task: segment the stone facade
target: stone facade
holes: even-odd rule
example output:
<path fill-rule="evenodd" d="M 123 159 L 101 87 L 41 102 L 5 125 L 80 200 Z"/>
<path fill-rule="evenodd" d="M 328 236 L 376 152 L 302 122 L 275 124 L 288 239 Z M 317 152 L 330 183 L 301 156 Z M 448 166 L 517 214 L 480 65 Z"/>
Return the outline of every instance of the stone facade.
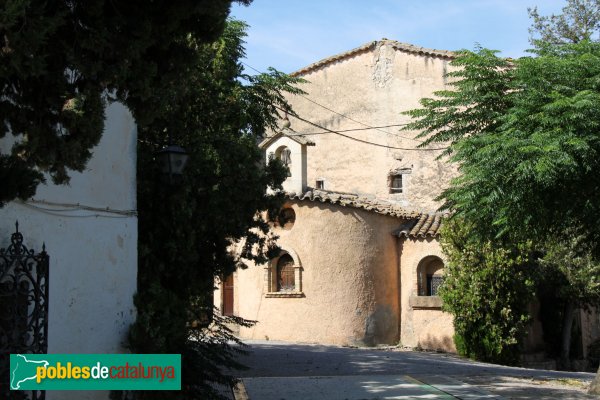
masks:
<path fill-rule="evenodd" d="M 454 351 L 452 316 L 441 311 L 441 299 L 434 294 L 444 272 L 444 260 L 438 237 L 442 215 L 435 212 L 440 205 L 436 198 L 458 172 L 441 156 L 444 144 L 420 148 L 419 132 L 400 130 L 411 119 L 401 112 L 418 108 L 420 98 L 433 96 L 435 91 L 449 89 L 446 73 L 451 71 L 452 52 L 427 49 L 384 39 L 314 63 L 293 74 L 307 80 L 301 87 L 307 94 L 288 97 L 296 114 L 284 120 L 280 131 L 268 137 L 261 143 L 266 159 L 277 157 L 290 167 L 290 175 L 283 185 L 287 195 L 285 219 L 272 222 L 283 252 L 268 264 L 238 271 L 234 277 L 233 314 L 259 322 L 253 327 L 240 329 L 241 338 L 270 339 L 344 345 L 401 344 L 405 346 Z M 587 348 L 599 335 L 598 313 L 581 311 L 578 317 L 583 355 L 587 356 Z M 538 352 L 544 349 L 543 331 L 539 316 L 539 304 L 531 304 L 533 320 L 524 343 L 527 352 Z M 215 292 L 215 304 L 222 308 L 224 299 L 221 289 Z"/>
<path fill-rule="evenodd" d="M 447 74 L 453 56 L 451 52 L 427 49 L 384 39 L 314 63 L 293 74 L 307 80 L 301 87 L 307 94 L 289 97 L 296 115 L 283 122 L 281 131 L 270 136 L 261 143 L 266 159 L 277 156 L 290 167 L 290 177 L 282 184 L 288 196 L 288 207 L 295 215 L 294 223 L 274 224 L 283 253 L 266 266 L 257 266 L 235 273 L 234 314 L 257 321 L 257 326 L 240 330 L 241 337 L 350 345 L 401 344 L 406 346 L 454 351 L 452 316 L 441 311 L 441 299 L 435 295 L 435 287 L 443 275 L 444 256 L 441 251 L 438 234 L 442 216 L 435 212 L 440 205 L 436 198 L 458 172 L 441 156 L 444 144 L 420 148 L 419 132 L 400 130 L 411 119 L 401 112 L 418 108 L 420 98 L 433 96 L 435 91 L 449 89 Z M 598 314 L 582 312 L 580 316 L 582 354 L 586 356 L 588 347 L 598 336 Z M 539 319 L 539 305 L 531 304 L 534 320 L 523 343 L 529 352 L 542 351 L 544 346 L 542 326 Z M 278 287 L 280 260 L 288 260 L 295 284 L 285 289 Z M 215 293 L 215 305 L 222 306 L 221 290 Z"/>
<path fill-rule="evenodd" d="M 426 287 L 434 274 L 443 274 L 443 258 L 437 238 L 441 217 L 435 213 L 438 205 L 435 198 L 456 172 L 438 157 L 442 150 L 416 149 L 420 141 L 414 138 L 418 132 L 400 132 L 401 126 L 410 120 L 400 112 L 417 107 L 419 99 L 445 87 L 451 53 L 424 49 L 384 39 L 308 66 L 295 74 L 308 81 L 300 87 L 308 94 L 289 98 L 298 117 L 290 116 L 280 131 L 261 142 L 266 158 L 277 157 L 290 167 L 290 175 L 283 185 L 288 196 L 285 221 L 273 221 L 283 253 L 266 265 L 252 267 L 234 274 L 233 314 L 259 322 L 254 327 L 241 329 L 240 337 L 348 345 L 402 344 L 407 346 L 454 351 L 452 317 L 441 311 L 441 300 L 436 296 L 428 296 Z M 221 289 L 215 292 L 215 304 L 222 308 L 224 299 Z M 425 268 L 439 268 L 428 275 Z"/>
<path fill-rule="evenodd" d="M 440 204 L 434 200 L 455 172 L 445 161 L 436 159 L 441 152 L 429 150 L 414 150 L 422 142 L 414 137 L 420 132 L 400 132 L 402 125 L 410 121 L 410 117 L 400 113 L 418 107 L 420 98 L 431 96 L 434 91 L 448 89 L 446 74 L 450 69 L 451 52 L 422 49 L 388 40 L 383 40 L 365 45 L 338 56 L 314 64 L 296 73 L 308 82 L 300 86 L 307 94 L 290 98 L 294 110 L 303 120 L 289 116 L 292 130 L 316 143 L 308 152 L 307 185 L 316 188 L 318 178 L 324 181 L 324 189 L 339 192 L 348 192 L 393 201 L 409 209 L 427 212 L 435 211 Z M 390 172 L 399 171 L 403 176 L 404 192 L 390 194 L 389 185 Z M 312 134 L 326 131 L 302 120 L 308 121 L 339 133 Z M 383 128 L 365 130 L 369 126 Z"/>

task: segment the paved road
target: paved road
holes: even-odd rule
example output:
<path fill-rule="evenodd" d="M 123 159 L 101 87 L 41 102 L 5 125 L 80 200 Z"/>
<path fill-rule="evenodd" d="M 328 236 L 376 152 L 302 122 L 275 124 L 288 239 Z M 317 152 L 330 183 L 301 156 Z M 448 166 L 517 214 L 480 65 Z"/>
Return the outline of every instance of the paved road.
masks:
<path fill-rule="evenodd" d="M 345 377 L 340 382 L 351 377 L 356 381 L 370 377 L 374 379 L 395 379 L 398 383 L 413 379 L 441 388 L 451 382 L 464 383 L 505 399 L 599 399 L 585 394 L 585 387 L 592 379 L 594 375 L 590 373 L 573 373 L 508 367 L 470 361 L 453 355 L 437 353 L 406 351 L 398 349 L 362 349 L 315 345 L 296 344 L 268 341 L 248 341 L 249 354 L 239 359 L 250 368 L 237 374 L 243 378 L 262 378 L 253 380 L 247 379 L 253 385 L 262 382 L 275 382 L 281 386 L 281 399 L 286 398 L 285 394 L 297 380 L 279 379 L 285 377 Z M 402 397 L 373 397 L 375 398 L 400 398 Z M 305 379 L 301 385 L 306 385 L 309 380 Z M 483 396 L 463 398 L 487 398 Z M 251 400 L 263 400 L 255 398 L 251 396 Z"/>

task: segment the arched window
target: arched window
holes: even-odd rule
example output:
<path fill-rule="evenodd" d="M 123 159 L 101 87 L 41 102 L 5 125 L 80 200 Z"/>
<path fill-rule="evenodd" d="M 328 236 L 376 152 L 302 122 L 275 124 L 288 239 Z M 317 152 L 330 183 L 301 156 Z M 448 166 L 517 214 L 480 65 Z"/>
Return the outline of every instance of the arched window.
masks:
<path fill-rule="evenodd" d="M 292 161 L 291 158 L 291 152 L 289 148 L 285 147 L 281 150 L 280 155 L 280 159 L 285 166 L 290 166 Z"/>
<path fill-rule="evenodd" d="M 269 263 L 265 265 L 265 285 L 266 291 L 265 296 L 270 298 L 283 297 L 304 297 L 302 290 L 302 268 L 300 264 L 300 260 L 295 252 L 290 249 L 282 249 L 280 255 L 272 259 Z"/>
<path fill-rule="evenodd" d="M 275 153 L 275 157 L 281 161 L 284 166 L 288 168 L 288 176 L 291 176 L 291 171 L 292 161 L 291 150 L 287 147 L 286 146 L 282 146 L 277 149 Z"/>
<path fill-rule="evenodd" d="M 277 265 L 277 291 L 291 291 L 295 290 L 295 273 L 294 262 L 292 258 L 289 254 L 283 254 L 279 259 Z"/>
<path fill-rule="evenodd" d="M 421 260 L 417 268 L 418 288 L 418 296 L 437 296 L 439 287 L 443 280 L 443 272 L 444 265 L 442 260 L 435 256 L 429 256 Z"/>

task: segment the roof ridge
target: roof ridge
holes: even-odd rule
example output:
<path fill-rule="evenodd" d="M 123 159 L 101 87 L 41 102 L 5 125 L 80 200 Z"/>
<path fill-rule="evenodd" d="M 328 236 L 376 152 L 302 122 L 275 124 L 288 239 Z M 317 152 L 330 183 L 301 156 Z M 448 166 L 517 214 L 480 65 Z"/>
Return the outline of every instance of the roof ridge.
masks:
<path fill-rule="evenodd" d="M 368 51 L 376 47 L 380 44 L 390 44 L 394 49 L 410 53 L 443 58 L 452 59 L 455 57 L 455 53 L 451 51 L 426 48 L 417 46 L 407 43 L 386 39 L 384 39 L 372 41 L 350 50 L 319 60 L 291 73 L 290 76 L 297 76 L 302 75 L 337 61 L 348 58 L 357 54 Z"/>

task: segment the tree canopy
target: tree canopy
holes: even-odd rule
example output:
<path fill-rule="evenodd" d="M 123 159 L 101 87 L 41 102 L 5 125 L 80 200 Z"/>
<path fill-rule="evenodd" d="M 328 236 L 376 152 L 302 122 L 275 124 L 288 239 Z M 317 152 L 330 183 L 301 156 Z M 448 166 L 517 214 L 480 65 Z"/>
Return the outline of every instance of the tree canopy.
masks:
<path fill-rule="evenodd" d="M 228 345 L 235 339 L 226 323 L 250 324 L 238 318 L 225 318 L 212 312 L 214 283 L 249 262 L 262 263 L 276 247 L 267 223 L 257 213 L 263 209 L 274 213 L 280 205 L 280 197 L 267 194 L 267 187 L 279 188 L 287 173 L 279 162 L 266 163 L 257 144 L 266 130 L 276 128 L 280 110 L 292 112 L 283 96 L 285 92 L 298 93 L 297 80 L 273 69 L 255 76 L 244 74 L 239 60 L 244 57 L 244 23 L 226 20 L 232 0 L 169 1 L 68 1 L 6 0 L 0 19 L 0 137 L 15 145 L 0 157 L 0 176 L 4 189 L 0 194 L 0 205 L 17 197 L 29 198 L 47 173 L 56 184 L 68 183 L 68 171 L 83 169 L 102 133 L 105 105 L 114 99 L 125 103 L 133 113 L 138 126 L 138 208 L 139 218 L 137 320 L 130 332 L 130 350 L 147 353 L 178 353 L 183 355 L 183 391 L 174 393 L 136 392 L 135 398 L 218 399 L 214 383 L 231 384 L 226 368 L 241 366 L 233 359 L 237 348 Z M 183 177 L 176 185 L 165 181 L 158 166 L 155 153 L 171 141 L 183 146 L 191 155 Z M 132 394 L 114 392 L 112 398 L 130 398 Z"/>
<path fill-rule="evenodd" d="M 257 144 L 266 129 L 276 129 L 279 121 L 279 109 L 293 113 L 283 95 L 300 92 L 294 85 L 301 81 L 272 69 L 266 73 L 253 76 L 244 73 L 240 60 L 244 55 L 245 23 L 229 20 L 221 37 L 211 44 L 194 43 L 196 61 L 181 75 L 178 84 L 155 94 L 170 100 L 158 109 L 133 109 L 145 122 L 144 113 L 153 113 L 152 122 L 139 124 L 138 152 L 139 270 L 136 303 L 139 315 L 130 335 L 131 349 L 140 353 L 182 353 L 183 391 L 175 393 L 139 393 L 137 398 L 178 399 L 206 399 L 219 398 L 212 384 L 232 384 L 232 378 L 226 372 L 228 367 L 240 367 L 234 357 L 237 347 L 231 347 L 228 342 L 236 339 L 224 323 L 251 323 L 234 317 L 224 318 L 213 311 L 214 284 L 250 262 L 263 263 L 273 256 L 277 248 L 267 222 L 259 216 L 260 211 L 277 212 L 282 203 L 280 195 L 266 193 L 268 187 L 279 189 L 288 172 L 279 161 L 265 163 L 264 154 Z M 191 154 L 182 179 L 174 184 L 165 181 L 154 154 L 168 143 L 168 136 Z"/>
<path fill-rule="evenodd" d="M 600 1 L 596 0 L 567 0 L 567 4 L 562 10 L 561 14 L 546 16 L 540 15 L 536 7 L 528 9 L 529 15 L 533 22 L 533 24 L 530 29 L 531 39 L 533 43 L 539 42 L 556 44 L 577 43 L 584 40 L 594 40 L 594 34 L 597 35 L 600 29 Z"/>
<path fill-rule="evenodd" d="M 510 62 L 499 58 L 492 50 L 461 51 L 454 63 L 462 68 L 449 74 L 455 81 L 456 90 L 437 92 L 435 99 L 423 99 L 421 109 L 408 112 L 415 119 L 407 129 L 423 129 L 424 144 L 451 141 L 448 153 L 451 161 L 457 163 L 461 174 L 442 195 L 445 208 L 454 212 L 454 216 L 471 220 L 481 236 L 491 238 L 545 238 L 567 226 L 584 226 L 587 232 L 595 237 L 600 233 L 595 221 L 600 203 L 600 179 L 594 171 L 598 168 L 600 144 L 600 86 L 600 44 L 586 41 L 577 44 L 537 49 L 537 57 L 527 57 Z"/>
<path fill-rule="evenodd" d="M 458 68 L 449 74 L 451 89 L 435 92 L 435 97 L 421 100 L 422 108 L 406 112 L 414 119 L 406 128 L 420 130 L 425 145 L 435 142 L 449 143 L 449 149 L 442 155 L 458 166 L 459 175 L 439 197 L 453 222 L 447 232 L 445 252 L 449 257 L 448 285 L 441 291 L 448 308 L 459 320 L 470 317 L 469 324 L 456 325 L 461 342 L 473 346 L 464 353 L 490 355 L 478 336 L 477 326 L 492 321 L 500 339 L 488 336 L 501 345 L 516 336 L 493 315 L 498 309 L 485 309 L 488 299 L 479 291 L 474 291 L 467 305 L 451 289 L 466 284 L 472 277 L 464 270 L 475 271 L 482 280 L 490 278 L 489 272 L 504 266 L 517 275 L 524 265 L 539 265 L 545 273 L 537 276 L 538 285 L 551 284 L 563 309 L 561 361 L 568 365 L 571 326 L 574 308 L 600 304 L 600 228 L 597 223 L 600 207 L 600 178 L 596 172 L 600 166 L 600 43 L 590 40 L 592 33 L 597 32 L 598 2 L 570 0 L 560 16 L 540 17 L 535 10 L 530 11 L 534 20 L 533 30 L 543 38 L 532 41 L 535 46 L 530 56 L 514 60 L 499 58 L 497 52 L 483 48 L 458 52 L 452 64 Z M 522 307 L 512 308 L 510 299 L 524 293 L 519 282 L 510 282 L 497 294 L 506 300 L 505 306 L 518 313 L 512 327 L 519 329 L 521 318 L 527 311 Z M 469 227 L 467 246 L 455 246 L 464 236 L 460 225 Z M 493 286 L 497 280 L 495 276 L 486 285 Z"/>
<path fill-rule="evenodd" d="M 165 100 L 156 96 L 159 89 L 172 84 L 196 57 L 190 41 L 204 42 L 216 39 L 223 30 L 232 0 L 170 1 L 108 1 L 102 0 L 78 1 L 5 0 L 0 16 L 0 139 L 9 135 L 16 141 L 10 152 L 0 154 L 0 177 L 3 182 L 3 190 L 0 194 L 0 205 L 17 197 L 27 198 L 33 195 L 38 184 L 44 180 L 45 172 L 58 184 L 68 182 L 68 170 L 82 171 L 102 133 L 106 101 L 117 98 L 134 108 L 144 104 L 148 107 L 155 107 Z M 247 5 L 251 0 L 237 0 Z"/>

